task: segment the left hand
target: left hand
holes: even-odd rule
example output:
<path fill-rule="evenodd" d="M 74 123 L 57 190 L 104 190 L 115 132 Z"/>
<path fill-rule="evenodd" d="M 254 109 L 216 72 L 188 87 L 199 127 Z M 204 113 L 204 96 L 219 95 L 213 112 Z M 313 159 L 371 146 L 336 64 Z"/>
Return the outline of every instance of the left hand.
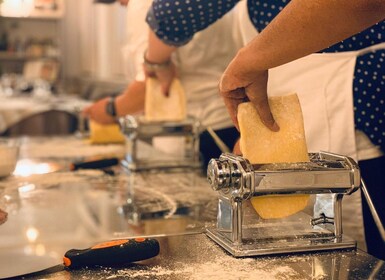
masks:
<path fill-rule="evenodd" d="M 111 124 L 116 123 L 116 120 L 111 116 L 107 114 L 106 110 L 106 106 L 109 101 L 109 97 L 100 100 L 89 106 L 83 110 L 82 114 L 87 117 L 101 124 Z"/>

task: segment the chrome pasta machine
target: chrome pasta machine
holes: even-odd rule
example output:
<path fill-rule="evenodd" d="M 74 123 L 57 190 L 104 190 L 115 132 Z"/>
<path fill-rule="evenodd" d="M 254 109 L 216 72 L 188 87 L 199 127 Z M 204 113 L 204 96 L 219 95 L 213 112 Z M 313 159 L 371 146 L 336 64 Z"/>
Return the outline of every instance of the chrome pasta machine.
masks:
<path fill-rule="evenodd" d="M 199 135 L 200 123 L 194 117 L 187 117 L 185 120 L 176 122 L 164 121 L 161 122 L 147 121 L 141 116 L 136 117 L 128 115 L 119 119 L 121 130 L 126 137 L 128 144 L 129 150 L 122 164 L 131 171 L 135 171 L 157 169 L 200 168 L 199 147 Z"/>
<path fill-rule="evenodd" d="M 209 164 L 207 172 L 208 180 L 213 190 L 217 191 L 219 196 L 217 220 L 216 225 L 206 229 L 207 235 L 235 257 L 264 255 L 286 253 L 356 248 L 356 242 L 343 234 L 342 215 L 342 203 L 344 195 L 349 195 L 362 187 L 366 197 L 367 192 L 360 175 L 360 171 L 355 161 L 348 157 L 326 152 L 309 153 L 310 162 L 294 163 L 284 163 L 252 165 L 245 158 L 228 153 L 222 154 L 219 159 L 212 159 Z M 289 196 L 301 194 L 310 195 L 308 204 L 302 211 L 284 218 L 272 219 L 262 219 L 252 207 L 250 201 L 253 197 L 271 195 Z"/>

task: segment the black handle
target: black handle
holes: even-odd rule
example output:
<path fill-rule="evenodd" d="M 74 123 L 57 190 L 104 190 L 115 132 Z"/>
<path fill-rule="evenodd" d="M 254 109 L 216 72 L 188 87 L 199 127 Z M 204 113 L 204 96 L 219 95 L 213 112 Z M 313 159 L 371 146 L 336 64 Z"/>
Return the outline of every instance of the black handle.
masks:
<path fill-rule="evenodd" d="M 100 265 L 101 266 L 110 266 L 121 265 L 143 260 L 158 256 L 160 249 L 159 243 L 156 239 L 142 238 L 136 238 L 134 239 L 126 239 L 116 240 L 98 244 L 90 248 L 81 250 L 77 249 L 73 249 L 66 252 L 63 259 L 65 267 L 72 268 L 77 268 Z"/>
<path fill-rule="evenodd" d="M 119 159 L 115 158 L 111 158 L 109 159 L 104 159 L 91 161 L 77 162 L 73 163 L 70 165 L 70 169 L 74 171 L 74 170 L 83 169 L 99 169 L 113 166 L 119 164 Z"/>

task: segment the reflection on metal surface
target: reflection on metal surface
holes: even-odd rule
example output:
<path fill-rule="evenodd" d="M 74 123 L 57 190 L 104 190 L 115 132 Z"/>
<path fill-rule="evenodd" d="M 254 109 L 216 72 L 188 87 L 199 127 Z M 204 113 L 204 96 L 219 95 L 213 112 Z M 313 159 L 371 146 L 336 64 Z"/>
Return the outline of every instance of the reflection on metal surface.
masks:
<path fill-rule="evenodd" d="M 32 191 L 36 189 L 36 186 L 33 184 L 27 184 L 18 188 L 19 193 L 26 193 Z"/>
<path fill-rule="evenodd" d="M 385 270 L 385 262 L 381 260 L 373 267 L 373 269 L 371 273 L 368 278 L 369 280 L 380 279 L 381 272 Z"/>
<path fill-rule="evenodd" d="M 27 227 L 26 234 L 27 239 L 30 243 L 34 243 L 37 239 L 39 235 L 39 231 L 35 228 L 33 227 L 29 227 L 28 229 Z"/>
<path fill-rule="evenodd" d="M 60 169 L 60 167 L 58 164 L 46 162 L 39 162 L 27 159 L 22 159 L 17 163 L 16 168 L 13 174 L 17 176 L 20 176 L 27 177 L 34 174 L 45 174 L 49 173 L 54 172 Z"/>

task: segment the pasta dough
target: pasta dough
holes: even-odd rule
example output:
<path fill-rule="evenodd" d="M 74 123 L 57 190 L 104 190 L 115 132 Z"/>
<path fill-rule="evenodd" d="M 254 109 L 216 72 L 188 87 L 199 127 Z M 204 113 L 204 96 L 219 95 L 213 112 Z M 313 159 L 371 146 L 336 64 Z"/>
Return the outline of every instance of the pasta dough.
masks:
<path fill-rule="evenodd" d="M 243 156 L 254 164 L 289 162 L 304 162 L 309 161 L 305 137 L 302 114 L 300 104 L 296 93 L 290 95 L 274 97 L 269 98 L 269 104 L 273 115 L 280 127 L 280 131 L 276 132 L 270 131 L 262 122 L 253 104 L 249 102 L 240 104 L 238 108 L 238 120 L 241 134 L 240 145 Z M 265 195 L 251 198 L 251 202 L 254 208 L 261 217 L 266 219 L 287 217 L 300 211 L 306 207 L 310 195 Z"/>
<path fill-rule="evenodd" d="M 153 78 L 149 78 L 146 82 L 145 114 L 145 120 L 150 121 L 183 121 L 186 117 L 186 101 L 185 92 L 179 80 L 175 78 L 172 83 L 170 88 L 168 97 L 164 96 L 162 92 L 160 84 L 157 79 Z"/>
<path fill-rule="evenodd" d="M 119 143 L 123 143 L 125 142 L 125 138 L 117 124 L 103 125 L 91 120 L 90 120 L 89 124 L 90 128 L 90 143 L 93 144 L 98 144 Z"/>

